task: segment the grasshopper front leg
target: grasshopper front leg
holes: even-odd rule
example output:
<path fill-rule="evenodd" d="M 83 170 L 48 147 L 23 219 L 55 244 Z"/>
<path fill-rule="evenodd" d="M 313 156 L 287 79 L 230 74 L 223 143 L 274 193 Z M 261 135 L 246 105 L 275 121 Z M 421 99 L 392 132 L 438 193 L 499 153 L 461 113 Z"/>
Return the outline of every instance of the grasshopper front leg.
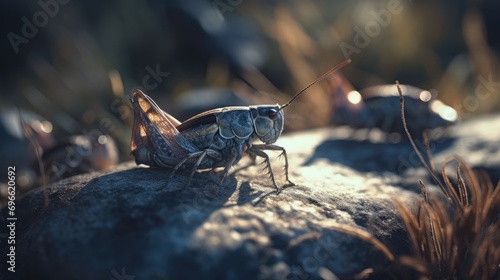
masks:
<path fill-rule="evenodd" d="M 288 167 L 289 167 L 287 154 L 285 149 L 282 147 L 276 145 L 262 144 L 255 144 L 257 145 L 253 145 L 246 151 L 251 155 L 256 155 L 264 158 L 273 184 L 278 191 L 281 191 L 281 187 L 280 189 L 277 184 L 275 179 L 273 170 L 272 169 L 269 157 L 263 150 L 271 150 L 282 151 L 281 155 L 279 156 L 283 155 L 285 159 L 285 173 L 287 182 L 292 186 L 296 184 L 292 182 L 291 182 L 289 178 L 289 176 Z"/>
<path fill-rule="evenodd" d="M 289 172 L 288 170 L 289 166 L 287 154 L 286 150 L 283 147 L 275 145 L 263 144 L 252 145 L 257 148 L 257 149 L 264 150 L 272 150 L 279 151 L 283 152 L 279 155 L 279 157 L 283 156 L 285 160 L 285 173 L 287 182 L 292 186 L 296 185 L 289 179 Z"/>

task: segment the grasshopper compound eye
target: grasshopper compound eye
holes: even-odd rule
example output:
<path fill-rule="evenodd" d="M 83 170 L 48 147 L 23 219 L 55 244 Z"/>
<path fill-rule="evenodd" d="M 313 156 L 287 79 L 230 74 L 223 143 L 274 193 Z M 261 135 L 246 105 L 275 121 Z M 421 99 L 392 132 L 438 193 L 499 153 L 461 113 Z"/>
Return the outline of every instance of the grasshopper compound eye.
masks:
<path fill-rule="evenodd" d="M 275 120 L 276 119 L 278 115 L 278 111 L 274 109 L 270 109 L 268 112 L 268 116 L 271 120 Z"/>

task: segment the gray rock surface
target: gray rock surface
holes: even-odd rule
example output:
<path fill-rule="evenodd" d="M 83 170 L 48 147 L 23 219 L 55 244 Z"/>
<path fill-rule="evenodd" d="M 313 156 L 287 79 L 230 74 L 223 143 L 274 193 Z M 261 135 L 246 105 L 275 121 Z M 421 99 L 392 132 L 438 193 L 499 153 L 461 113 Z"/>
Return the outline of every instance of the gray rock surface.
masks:
<path fill-rule="evenodd" d="M 141 167 L 129 162 L 118 166 L 112 172 L 87 174 L 66 179 L 48 187 L 50 204 L 44 207 L 42 190 L 33 191 L 16 202 L 16 274 L 7 272 L 6 279 L 282 279 L 319 279 L 329 271 L 342 278 L 350 278 L 369 266 L 383 272 L 391 269 L 390 264 L 380 252 L 356 238 L 335 231 L 332 225 L 338 223 L 367 229 L 384 242 L 396 253 L 408 252 L 409 246 L 406 235 L 391 201 L 396 198 L 409 205 L 419 198 L 418 178 L 427 176 L 413 156 L 409 143 L 405 141 L 393 144 L 346 138 L 345 128 L 326 128 L 282 136 L 278 144 L 284 146 L 289 154 L 291 178 L 297 185 L 276 193 L 269 179 L 263 176 L 258 165 L 243 169 L 230 176 L 219 186 L 219 173 L 209 172 L 195 174 L 190 186 L 184 187 L 189 172 L 179 172 L 165 189 L 170 170 Z M 470 121 L 451 129 L 448 136 L 431 142 L 436 162 L 457 153 L 477 167 L 483 168 L 493 176 L 499 176 L 500 164 L 500 115 Z M 273 166 L 279 182 L 286 182 L 281 172 L 282 161 L 274 160 Z M 4 257 L 8 252 L 7 242 L 2 238 L 1 253 Z M 234 170 L 249 163 L 245 158 Z M 1 262 L 2 273 L 6 271 L 6 262 Z"/>

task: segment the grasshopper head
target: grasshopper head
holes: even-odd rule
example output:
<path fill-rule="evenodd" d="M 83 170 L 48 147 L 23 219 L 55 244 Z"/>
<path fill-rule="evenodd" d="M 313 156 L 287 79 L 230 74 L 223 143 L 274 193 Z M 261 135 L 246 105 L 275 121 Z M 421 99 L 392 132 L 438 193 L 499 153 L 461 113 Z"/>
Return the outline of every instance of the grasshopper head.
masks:
<path fill-rule="evenodd" d="M 284 115 L 283 111 L 279 105 L 260 105 L 258 106 L 250 106 L 255 132 L 260 140 L 267 144 L 275 143 L 280 136 L 283 130 L 284 120 Z"/>

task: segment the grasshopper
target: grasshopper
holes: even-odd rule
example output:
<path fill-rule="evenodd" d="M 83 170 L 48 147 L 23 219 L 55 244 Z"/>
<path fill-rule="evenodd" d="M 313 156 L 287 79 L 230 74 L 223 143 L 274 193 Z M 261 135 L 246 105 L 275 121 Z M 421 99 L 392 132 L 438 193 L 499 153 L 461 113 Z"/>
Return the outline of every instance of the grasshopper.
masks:
<path fill-rule="evenodd" d="M 301 94 L 310 87 L 349 63 L 349 59 L 332 68 L 296 94 L 286 104 L 225 107 L 207 111 L 194 116 L 182 122 L 160 109 L 158 105 L 147 95 L 140 90 L 135 90 L 131 99 L 134 115 L 131 144 L 131 153 L 134 157 L 137 164 L 143 164 L 173 169 L 169 178 L 169 182 L 179 169 L 186 164 L 193 166 L 187 185 L 197 170 L 224 167 L 220 183 L 225 179 L 231 166 L 236 165 L 245 153 L 249 154 L 254 160 L 258 156 L 264 158 L 265 167 L 269 170 L 269 175 L 275 188 L 280 191 L 271 167 L 269 156 L 263 150 L 271 150 L 280 151 L 285 160 L 285 174 L 288 185 L 296 185 L 289 180 L 288 169 L 288 160 L 286 150 L 282 147 L 272 144 L 277 141 L 283 131 L 284 121 L 284 115 L 283 110 Z M 251 144 L 257 138 L 264 144 Z"/>

